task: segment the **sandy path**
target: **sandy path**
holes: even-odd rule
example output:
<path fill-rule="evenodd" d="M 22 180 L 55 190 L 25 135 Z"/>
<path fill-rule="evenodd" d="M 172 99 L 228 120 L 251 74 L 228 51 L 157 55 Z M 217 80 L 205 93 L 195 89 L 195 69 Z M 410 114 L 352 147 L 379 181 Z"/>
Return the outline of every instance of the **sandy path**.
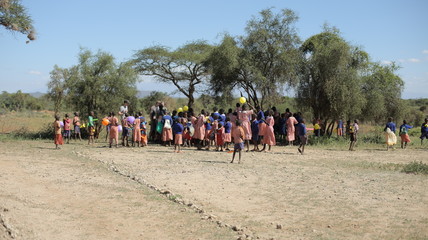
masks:
<path fill-rule="evenodd" d="M 124 175 L 135 175 L 160 188 L 168 189 L 182 198 L 199 206 L 225 223 L 238 226 L 251 235 L 267 239 L 400 239 L 424 239 L 428 237 L 428 197 L 427 193 L 428 177 L 423 175 L 405 174 L 397 171 L 381 168 L 387 164 L 396 164 L 422 160 L 428 164 L 427 151 L 423 149 L 396 150 L 388 152 L 375 149 L 360 149 L 355 152 L 309 148 L 305 156 L 298 155 L 294 147 L 276 147 L 272 153 L 244 153 L 244 164 L 227 164 L 232 154 L 189 150 L 182 154 L 174 154 L 171 148 L 152 146 L 144 149 L 131 148 L 107 149 L 108 148 L 81 149 L 79 154 L 116 166 Z"/>
<path fill-rule="evenodd" d="M 69 145 L 58 151 L 52 150 L 52 144 L 39 141 L 1 142 L 0 145 L 0 210 L 1 218 L 0 223 L 0 239 L 73 239 L 236 239 L 236 234 L 228 228 L 220 228 L 215 224 L 209 221 L 201 220 L 201 216 L 190 209 L 172 202 L 163 197 L 156 192 L 147 188 L 136 182 L 110 171 L 106 165 L 75 154 L 74 147 L 85 148 L 81 145 Z M 89 151 L 98 151 L 86 148 Z"/>

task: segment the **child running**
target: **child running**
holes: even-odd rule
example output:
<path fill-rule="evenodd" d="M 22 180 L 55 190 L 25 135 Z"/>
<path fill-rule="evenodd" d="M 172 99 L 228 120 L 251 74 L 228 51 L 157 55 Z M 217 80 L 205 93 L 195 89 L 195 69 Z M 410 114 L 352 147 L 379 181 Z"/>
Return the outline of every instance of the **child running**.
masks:
<path fill-rule="evenodd" d="M 240 153 L 239 154 L 239 159 L 238 164 L 240 164 L 241 158 L 241 153 L 244 148 L 244 137 L 245 135 L 244 130 L 241 125 L 241 123 L 238 119 L 238 121 L 236 121 L 236 127 L 233 131 L 234 146 L 234 150 L 232 160 L 230 163 L 233 163 L 235 156 L 236 152 Z"/>
<path fill-rule="evenodd" d="M 55 148 L 60 150 L 59 145 L 63 145 L 63 140 L 61 132 L 61 124 L 59 120 L 59 116 L 55 116 L 55 120 L 53 124 L 55 135 L 54 139 L 54 143 L 56 147 Z"/>
<path fill-rule="evenodd" d="M 414 127 L 409 125 L 408 125 L 406 121 L 407 120 L 403 120 L 403 124 L 401 125 L 399 130 L 400 130 L 399 134 L 401 138 L 401 147 L 402 149 L 406 149 L 408 143 L 411 142 L 408 133 L 408 129 L 410 129 Z"/>
<path fill-rule="evenodd" d="M 303 118 L 298 124 L 299 127 L 297 128 L 299 129 L 298 133 L 300 140 L 300 144 L 298 148 L 299 153 L 304 154 L 305 145 L 306 145 L 308 141 L 307 132 L 306 128 L 305 121 Z"/>

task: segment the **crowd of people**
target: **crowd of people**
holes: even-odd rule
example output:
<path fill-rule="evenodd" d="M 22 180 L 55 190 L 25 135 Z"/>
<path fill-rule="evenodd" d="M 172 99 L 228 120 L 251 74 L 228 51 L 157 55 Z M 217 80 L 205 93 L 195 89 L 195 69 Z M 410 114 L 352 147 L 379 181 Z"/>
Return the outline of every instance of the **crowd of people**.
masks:
<path fill-rule="evenodd" d="M 232 162 L 236 159 L 234 154 L 238 153 L 238 162 L 241 162 L 241 151 L 255 151 L 260 152 L 271 151 L 271 147 L 279 144 L 292 146 L 296 145 L 299 153 L 304 154 L 305 147 L 308 142 L 308 130 L 314 131 L 313 136 L 318 137 L 322 135 L 321 120 L 313 120 L 314 128 L 307 128 L 305 120 L 300 112 L 293 113 L 287 108 L 283 114 L 273 107 L 265 111 L 258 106 L 254 107 L 248 104 L 237 103 L 234 109 L 225 110 L 214 107 L 211 113 L 205 110 L 195 113 L 192 108 L 185 107 L 169 112 L 164 103 L 159 101 L 150 109 L 150 119 L 148 123 L 141 112 L 131 115 L 128 110 L 129 102 L 125 100 L 118 113 L 111 112 L 102 119 L 97 119 L 92 111 L 86 122 L 82 123 L 78 112 L 74 113 L 72 120 L 67 113 L 61 122 L 60 117 L 56 115 L 54 124 L 55 132 L 55 144 L 57 148 L 63 144 L 63 136 L 68 144 L 72 136 L 76 139 L 82 140 L 81 129 L 86 129 L 88 134 L 88 144 L 93 144 L 97 127 L 105 126 L 107 131 L 106 140 L 108 137 L 109 147 L 122 145 L 127 147 L 131 146 L 140 147 L 147 146 L 148 142 L 157 143 L 166 146 L 174 145 L 174 152 L 182 153 L 182 147 L 195 147 L 200 150 L 210 150 L 213 146 L 216 151 L 233 151 Z M 336 131 L 338 137 L 346 136 L 350 141 L 349 150 L 353 151 L 358 138 L 359 127 L 358 120 L 352 121 L 348 120 L 345 125 L 342 120 L 338 120 Z M 387 149 L 393 147 L 397 142 L 395 123 L 389 118 L 384 130 L 386 137 Z M 399 129 L 399 134 L 401 138 L 401 147 L 405 148 L 410 141 L 408 130 L 413 127 L 404 122 Z M 428 137 L 428 119 L 421 125 L 421 142 Z M 122 138 L 119 144 L 119 134 Z M 146 130 L 150 124 L 149 132 Z"/>

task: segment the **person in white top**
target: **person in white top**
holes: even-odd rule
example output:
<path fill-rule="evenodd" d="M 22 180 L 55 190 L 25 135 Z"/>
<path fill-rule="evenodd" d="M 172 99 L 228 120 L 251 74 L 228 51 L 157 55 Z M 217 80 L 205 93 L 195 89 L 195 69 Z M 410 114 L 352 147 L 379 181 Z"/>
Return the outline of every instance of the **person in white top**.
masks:
<path fill-rule="evenodd" d="M 120 115 L 122 121 L 124 119 L 125 115 L 125 113 L 129 113 L 128 112 L 129 101 L 128 100 L 124 100 L 124 102 L 123 106 L 121 106 L 118 114 Z"/>

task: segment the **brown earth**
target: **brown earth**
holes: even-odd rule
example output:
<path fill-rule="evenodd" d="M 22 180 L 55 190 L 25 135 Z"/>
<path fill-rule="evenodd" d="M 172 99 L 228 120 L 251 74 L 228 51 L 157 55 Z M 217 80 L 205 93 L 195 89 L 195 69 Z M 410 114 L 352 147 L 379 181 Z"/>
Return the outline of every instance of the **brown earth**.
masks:
<path fill-rule="evenodd" d="M 426 148 L 389 151 L 359 148 L 356 152 L 308 147 L 304 156 L 297 154 L 296 147 L 274 147 L 271 153 L 243 153 L 243 164 L 229 164 L 232 155 L 225 152 L 185 150 L 180 154 L 174 153 L 172 148 L 156 146 L 141 148 L 106 148 L 104 143 L 88 146 L 83 143 L 72 143 L 54 151 L 52 142 L 32 141 L 1 142 L 0 149 L 0 181 L 3 186 L 0 191 L 0 203 L 1 217 L 7 224 L 0 224 L 0 239 L 9 239 L 12 235 L 19 239 L 235 239 L 239 236 L 267 239 L 428 239 L 428 175 L 405 174 L 399 171 L 401 164 L 417 161 L 428 163 Z M 12 234 L 5 233 L 5 226 Z"/>

